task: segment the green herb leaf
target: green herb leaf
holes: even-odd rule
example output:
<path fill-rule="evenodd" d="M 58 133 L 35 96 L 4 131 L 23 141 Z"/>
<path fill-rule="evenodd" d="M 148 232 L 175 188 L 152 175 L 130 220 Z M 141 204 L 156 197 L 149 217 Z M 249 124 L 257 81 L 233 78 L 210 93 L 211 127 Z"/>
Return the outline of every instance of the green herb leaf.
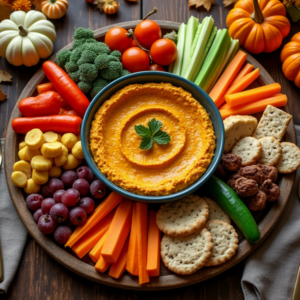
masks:
<path fill-rule="evenodd" d="M 161 130 L 162 126 L 162 123 L 160 121 L 156 121 L 156 120 L 154 117 L 152 120 L 148 122 L 148 126 L 151 133 L 153 135 L 160 130 Z"/>
<path fill-rule="evenodd" d="M 139 147 L 140 149 L 145 150 L 150 150 L 152 148 L 153 144 L 153 140 L 151 136 L 148 137 L 144 136 L 143 138 L 142 136 L 142 141 Z"/>
<path fill-rule="evenodd" d="M 135 125 L 134 130 L 135 128 L 136 133 L 142 137 L 151 137 L 151 133 L 149 129 L 146 127 L 142 125 Z"/>
<path fill-rule="evenodd" d="M 169 134 L 165 132 L 160 130 L 161 131 L 156 132 L 153 136 L 154 141 L 158 144 L 160 145 L 164 145 L 169 143 L 171 140 Z"/>

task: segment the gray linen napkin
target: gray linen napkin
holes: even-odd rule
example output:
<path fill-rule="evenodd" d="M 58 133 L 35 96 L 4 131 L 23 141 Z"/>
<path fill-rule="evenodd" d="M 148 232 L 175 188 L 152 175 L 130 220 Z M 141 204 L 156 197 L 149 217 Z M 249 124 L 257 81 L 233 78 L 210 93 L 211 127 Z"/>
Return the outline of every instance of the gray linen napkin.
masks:
<path fill-rule="evenodd" d="M 297 191 L 298 183 L 300 175 L 300 171 L 298 169 L 294 186 L 287 206 L 277 225 L 267 239 L 246 261 L 243 276 L 241 282 L 245 300 L 291 300 L 293 291 L 300 260 L 300 202 L 298 198 Z M 295 126 L 297 135 L 298 147 L 300 143 L 300 126 Z"/>
<path fill-rule="evenodd" d="M 13 279 L 19 264 L 22 254 L 27 238 L 27 231 L 20 219 L 14 207 L 10 197 L 6 181 L 4 169 L 3 164 L 0 168 L 0 194 L 1 192 L 0 201 L 0 245 L 2 254 L 4 274 L 4 279 L 2 283 L 0 283 L 0 293 L 7 292 L 9 286 Z M 5 157 L 4 148 L 4 139 L 1 139 L 2 152 Z"/>

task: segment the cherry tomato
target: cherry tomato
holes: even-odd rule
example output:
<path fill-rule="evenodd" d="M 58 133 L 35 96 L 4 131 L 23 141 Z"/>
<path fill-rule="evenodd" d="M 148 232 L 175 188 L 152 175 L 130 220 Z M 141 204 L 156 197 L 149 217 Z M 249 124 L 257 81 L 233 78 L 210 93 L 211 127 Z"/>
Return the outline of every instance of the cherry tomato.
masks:
<path fill-rule="evenodd" d="M 172 41 L 168 39 L 160 39 L 156 41 L 155 41 L 151 47 L 150 52 L 151 57 L 154 62 L 160 65 L 168 65 L 175 61 L 175 60 L 177 56 L 177 49 L 176 44 Z"/>
<path fill-rule="evenodd" d="M 132 42 L 131 47 L 138 47 L 138 46 L 135 40 L 133 38 Z"/>
<path fill-rule="evenodd" d="M 132 73 L 136 72 L 145 71 L 149 69 L 149 67 L 150 61 L 147 53 L 141 49 L 137 47 L 133 47 L 128 49 L 123 53 L 122 58 L 122 63 L 125 69 Z"/>
<path fill-rule="evenodd" d="M 111 51 L 117 50 L 121 52 L 122 53 L 130 47 L 131 47 L 132 39 L 127 36 L 128 31 L 123 28 L 119 27 L 115 27 L 113 28 L 112 28 L 106 33 L 105 38 L 105 43 L 107 44 Z"/>
<path fill-rule="evenodd" d="M 165 72 L 165 69 L 161 66 L 156 64 L 152 64 L 151 66 L 150 64 L 149 70 L 154 71 L 160 71 Z"/>
<path fill-rule="evenodd" d="M 161 29 L 157 23 L 151 20 L 144 20 L 139 23 L 136 27 L 134 31 L 135 36 L 140 44 L 146 49 L 150 49 L 152 44 L 156 41 L 156 40 L 161 39 L 162 35 Z"/>

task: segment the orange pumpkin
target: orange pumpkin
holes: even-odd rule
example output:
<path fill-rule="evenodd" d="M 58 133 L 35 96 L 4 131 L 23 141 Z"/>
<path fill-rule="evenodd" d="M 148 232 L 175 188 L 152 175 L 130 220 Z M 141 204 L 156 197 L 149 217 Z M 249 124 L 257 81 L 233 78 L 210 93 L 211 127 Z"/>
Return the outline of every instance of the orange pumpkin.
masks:
<path fill-rule="evenodd" d="M 109 0 L 108 2 L 107 0 L 103 7 L 103 12 L 104 10 L 105 14 L 113 14 L 117 12 L 118 10 L 119 3 L 117 3 L 117 2 L 113 0 Z"/>
<path fill-rule="evenodd" d="M 58 19 L 62 17 L 66 14 L 68 7 L 68 0 L 46 0 L 41 2 L 41 10 L 48 18 L 53 19 Z"/>
<path fill-rule="evenodd" d="M 282 69 L 284 74 L 287 79 L 293 81 L 296 85 L 296 86 L 300 88 L 300 32 L 293 36 L 290 42 L 286 44 L 282 50 L 281 55 L 281 61 L 283 64 Z"/>
<path fill-rule="evenodd" d="M 287 36 L 290 30 L 290 23 L 286 16 L 286 11 L 284 5 L 278 0 L 239 0 L 229 13 L 226 20 L 227 27 L 229 28 L 229 33 L 232 38 L 239 40 L 241 46 L 246 50 L 251 53 L 257 54 L 263 52 L 269 53 L 280 47 L 283 38 Z"/>

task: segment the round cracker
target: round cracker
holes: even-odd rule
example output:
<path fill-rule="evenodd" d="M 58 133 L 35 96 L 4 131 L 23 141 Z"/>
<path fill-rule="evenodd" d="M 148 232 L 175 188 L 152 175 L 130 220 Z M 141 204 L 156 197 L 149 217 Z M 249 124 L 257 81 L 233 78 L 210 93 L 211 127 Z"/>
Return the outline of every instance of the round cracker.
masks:
<path fill-rule="evenodd" d="M 241 157 L 242 159 L 242 166 L 245 166 L 255 164 L 260 158 L 262 154 L 262 146 L 259 140 L 256 139 L 252 137 L 245 137 L 241 139 L 240 139 L 232 149 L 232 153 L 237 155 Z"/>
<path fill-rule="evenodd" d="M 295 144 L 287 142 L 283 142 L 281 143 L 282 151 L 282 156 L 279 161 L 276 167 L 280 173 L 286 174 L 291 173 L 297 170 L 297 169 L 300 165 L 300 150 Z"/>
<path fill-rule="evenodd" d="M 177 236 L 177 237 L 166 235 L 162 238 L 161 245 L 161 257 L 163 262 L 167 268 L 174 272 L 178 274 L 184 275 L 188 275 L 193 273 L 202 268 L 209 259 L 212 253 L 213 245 L 213 241 L 212 237 L 210 233 L 207 229 L 203 228 L 202 229 L 190 235 L 186 236 Z"/>
<path fill-rule="evenodd" d="M 161 206 L 157 213 L 156 222 L 159 229 L 166 234 L 173 236 L 185 236 L 191 234 L 196 231 L 204 227 L 208 217 L 209 213 L 208 206 L 204 200 L 204 199 L 199 197 L 195 195 L 190 195 L 180 200 L 175 202 L 170 202 L 165 204 Z"/>
<path fill-rule="evenodd" d="M 220 220 L 229 224 L 231 224 L 231 221 L 229 217 L 215 201 L 207 197 L 203 197 L 203 198 L 208 205 L 209 207 L 209 213 L 208 220 L 206 221 L 215 220 Z"/>
<path fill-rule="evenodd" d="M 221 264 L 230 259 L 236 252 L 238 248 L 238 236 L 233 226 L 225 222 L 217 220 L 213 220 L 206 223 L 205 228 L 208 229 L 212 236 L 213 240 L 213 248 L 212 255 L 204 266 L 216 266 Z"/>
<path fill-rule="evenodd" d="M 262 148 L 262 155 L 258 162 L 260 164 L 270 166 L 275 166 L 279 161 L 282 155 L 282 148 L 279 141 L 271 136 L 268 137 L 264 137 L 258 140 L 261 142 Z"/>

